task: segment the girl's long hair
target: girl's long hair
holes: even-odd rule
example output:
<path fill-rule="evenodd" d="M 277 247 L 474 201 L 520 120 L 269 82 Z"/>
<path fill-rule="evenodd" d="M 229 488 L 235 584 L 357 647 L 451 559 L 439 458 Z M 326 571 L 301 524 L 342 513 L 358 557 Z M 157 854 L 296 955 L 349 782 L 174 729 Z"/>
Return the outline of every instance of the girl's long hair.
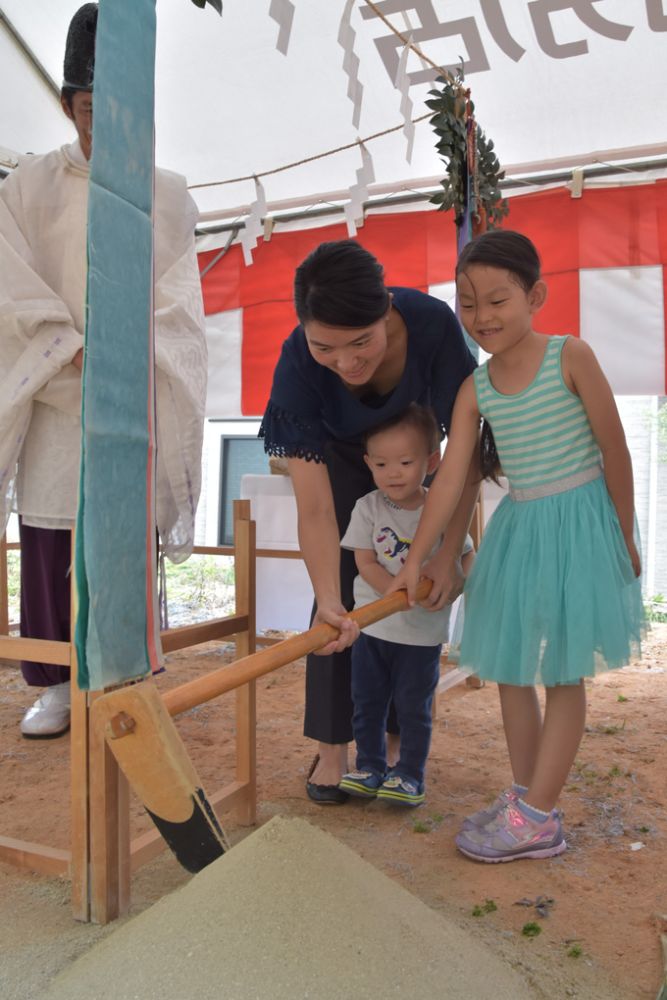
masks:
<path fill-rule="evenodd" d="M 516 231 L 499 229 L 488 231 L 474 238 L 463 248 L 456 265 L 456 279 L 471 265 L 479 264 L 508 271 L 514 279 L 528 293 L 540 278 L 540 260 L 536 248 L 528 238 Z M 480 466 L 483 479 L 489 479 L 497 483 L 502 470 L 492 430 L 487 421 L 483 420 L 480 441 Z"/>

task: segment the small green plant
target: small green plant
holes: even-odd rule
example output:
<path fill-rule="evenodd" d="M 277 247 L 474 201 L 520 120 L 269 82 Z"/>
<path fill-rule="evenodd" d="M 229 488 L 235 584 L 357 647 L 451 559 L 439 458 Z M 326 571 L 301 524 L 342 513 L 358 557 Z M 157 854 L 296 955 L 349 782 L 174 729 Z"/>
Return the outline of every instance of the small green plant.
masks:
<path fill-rule="evenodd" d="M 536 937 L 542 932 L 542 928 L 537 922 L 531 921 L 524 925 L 521 932 L 523 936 L 530 938 Z"/>
<path fill-rule="evenodd" d="M 663 594 L 659 593 L 646 599 L 644 606 L 645 615 L 649 622 L 667 622 L 667 603 Z"/>
<path fill-rule="evenodd" d="M 623 772 L 621 770 L 617 765 L 613 765 L 608 772 L 608 777 L 612 778 L 621 776 Z"/>
<path fill-rule="evenodd" d="M 425 819 L 413 820 L 413 832 L 418 833 L 428 833 L 437 828 L 444 821 L 444 815 L 436 813 Z"/>
<path fill-rule="evenodd" d="M 649 827 L 645 825 L 642 825 L 637 828 L 639 833 L 645 834 L 650 832 L 650 827 Z"/>
<path fill-rule="evenodd" d="M 629 699 L 625 696 L 622 694 L 618 694 L 617 699 L 618 703 L 624 703 L 628 701 Z"/>
<path fill-rule="evenodd" d="M 479 917 L 497 911 L 498 907 L 494 900 L 487 898 L 483 904 L 477 904 L 472 908 L 472 917 Z"/>
<path fill-rule="evenodd" d="M 599 727 L 599 732 L 606 735 L 615 735 L 623 731 L 625 727 L 625 719 L 619 724 L 611 724 Z"/>
<path fill-rule="evenodd" d="M 184 563 L 176 565 L 167 562 L 166 568 L 168 603 L 171 627 L 202 618 L 225 615 L 233 611 L 235 598 L 234 591 L 234 565 L 232 557 L 214 557 L 197 555 L 192 557 Z"/>
<path fill-rule="evenodd" d="M 599 778 L 598 772 L 590 765 L 579 761 L 575 761 L 574 770 L 577 776 L 587 784 L 589 784 L 595 781 Z"/>
<path fill-rule="evenodd" d="M 567 956 L 571 958 L 579 958 L 582 954 L 583 950 L 580 944 L 575 942 L 569 948 L 567 952 Z"/>

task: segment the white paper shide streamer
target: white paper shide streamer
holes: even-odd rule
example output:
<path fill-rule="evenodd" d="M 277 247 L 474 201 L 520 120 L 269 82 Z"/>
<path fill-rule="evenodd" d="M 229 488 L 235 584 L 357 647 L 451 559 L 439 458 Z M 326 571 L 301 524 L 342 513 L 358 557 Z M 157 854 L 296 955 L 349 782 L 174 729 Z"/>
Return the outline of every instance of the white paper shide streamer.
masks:
<path fill-rule="evenodd" d="M 363 92 L 363 86 L 359 80 L 358 73 L 360 62 L 354 51 L 354 45 L 356 34 L 351 25 L 351 14 L 354 4 L 354 0 L 347 0 L 345 8 L 339 25 L 338 42 L 344 50 L 343 69 L 348 78 L 347 95 L 353 104 L 353 125 L 356 130 L 359 126 Z"/>
<path fill-rule="evenodd" d="M 410 34 L 401 53 L 395 81 L 395 86 L 401 95 L 400 110 L 404 122 L 403 131 L 407 141 L 406 156 L 407 162 L 411 163 L 415 131 L 415 126 L 412 120 L 413 103 L 409 95 L 410 80 L 407 70 L 407 64 L 412 38 Z"/>
<path fill-rule="evenodd" d="M 343 207 L 349 236 L 354 237 L 357 231 L 357 226 L 363 225 L 364 215 L 364 203 L 368 198 L 368 187 L 375 179 L 372 157 L 363 142 L 358 138 L 362 159 L 362 166 L 356 171 L 357 183 L 350 187 L 350 201 Z"/>
<path fill-rule="evenodd" d="M 245 263 L 247 267 L 253 263 L 252 250 L 256 248 L 258 237 L 264 234 L 264 225 L 263 220 L 267 213 L 267 206 L 265 192 L 263 186 L 257 177 L 255 177 L 256 198 L 251 207 L 250 212 L 246 220 L 245 227 L 240 238 Z"/>
<path fill-rule="evenodd" d="M 288 0 L 271 0 L 269 15 L 279 26 L 279 32 L 276 47 L 283 55 L 287 54 L 291 32 L 295 8 L 293 3 Z"/>

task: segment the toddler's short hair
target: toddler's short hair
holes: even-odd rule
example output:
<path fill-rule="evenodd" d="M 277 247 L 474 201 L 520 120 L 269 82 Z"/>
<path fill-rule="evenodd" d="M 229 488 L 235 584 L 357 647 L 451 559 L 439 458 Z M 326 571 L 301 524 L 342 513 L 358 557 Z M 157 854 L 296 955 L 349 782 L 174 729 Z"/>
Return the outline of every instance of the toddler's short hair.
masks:
<path fill-rule="evenodd" d="M 365 452 L 367 452 L 369 443 L 374 436 L 400 426 L 406 426 L 414 428 L 421 436 L 427 448 L 428 454 L 438 451 L 442 436 L 441 431 L 432 409 L 412 402 L 405 410 L 370 429 L 363 436 L 363 444 Z"/>

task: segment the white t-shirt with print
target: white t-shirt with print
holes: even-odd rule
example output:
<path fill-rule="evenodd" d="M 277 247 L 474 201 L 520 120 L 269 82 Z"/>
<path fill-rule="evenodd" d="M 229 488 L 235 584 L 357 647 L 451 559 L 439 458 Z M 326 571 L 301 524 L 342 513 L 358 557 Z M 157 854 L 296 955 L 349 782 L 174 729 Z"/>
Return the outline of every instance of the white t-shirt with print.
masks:
<path fill-rule="evenodd" d="M 379 564 L 392 575 L 396 576 L 404 564 L 423 509 L 407 510 L 396 505 L 379 490 L 375 490 L 359 499 L 355 504 L 348 527 L 341 541 L 342 548 L 373 550 Z M 407 645 L 434 646 L 448 641 L 451 605 L 447 605 L 438 612 L 430 612 L 419 606 L 405 612 L 399 612 L 363 629 L 365 634 L 385 640 Z M 355 609 L 376 600 L 381 596 L 358 574 L 354 582 Z M 464 551 L 469 551 L 472 546 L 470 539 L 466 539 Z M 438 550 L 439 541 L 430 554 Z"/>

